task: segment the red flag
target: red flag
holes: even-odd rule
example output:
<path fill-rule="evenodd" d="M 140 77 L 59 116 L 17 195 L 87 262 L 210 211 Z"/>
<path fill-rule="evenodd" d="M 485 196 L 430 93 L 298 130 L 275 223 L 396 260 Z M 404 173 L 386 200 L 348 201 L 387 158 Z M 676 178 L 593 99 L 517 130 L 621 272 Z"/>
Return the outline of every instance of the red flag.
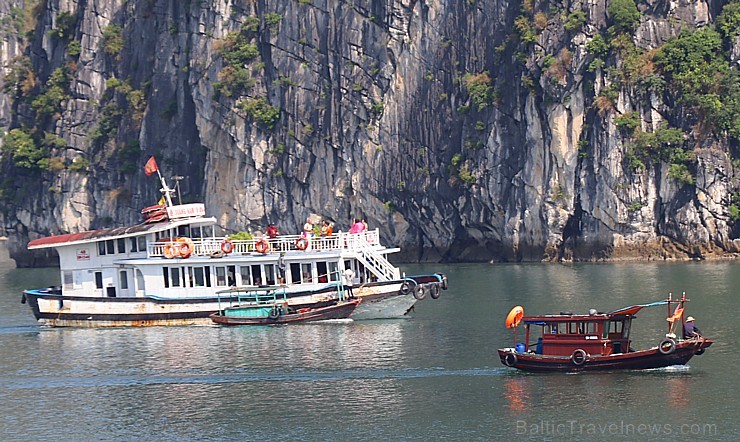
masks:
<path fill-rule="evenodd" d="M 146 176 L 150 176 L 159 170 L 156 162 L 154 156 L 152 156 L 147 162 L 145 166 L 144 171 Z"/>

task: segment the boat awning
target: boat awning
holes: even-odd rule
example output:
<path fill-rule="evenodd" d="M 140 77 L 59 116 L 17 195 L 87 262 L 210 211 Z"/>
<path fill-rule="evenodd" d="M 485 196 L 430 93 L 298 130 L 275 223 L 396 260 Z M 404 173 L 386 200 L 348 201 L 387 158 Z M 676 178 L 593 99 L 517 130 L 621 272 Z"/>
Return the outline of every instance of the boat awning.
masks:
<path fill-rule="evenodd" d="M 136 236 L 143 234 L 162 231 L 188 224 L 202 224 L 204 225 L 215 224 L 216 218 L 195 218 L 148 224 L 143 223 L 138 225 L 133 226 L 112 228 L 88 231 L 44 237 L 30 241 L 27 246 L 29 250 L 64 246 L 75 244 L 79 244 Z"/>
<path fill-rule="evenodd" d="M 669 304 L 668 301 L 658 301 L 651 303 L 634 305 L 615 310 L 608 313 L 608 315 L 634 315 L 638 312 L 643 308 Z"/>

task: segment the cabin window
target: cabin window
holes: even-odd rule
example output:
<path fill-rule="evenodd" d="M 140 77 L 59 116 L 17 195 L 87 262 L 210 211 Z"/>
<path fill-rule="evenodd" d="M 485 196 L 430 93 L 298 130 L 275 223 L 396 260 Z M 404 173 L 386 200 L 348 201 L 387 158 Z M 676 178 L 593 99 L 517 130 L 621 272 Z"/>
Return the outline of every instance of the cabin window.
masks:
<path fill-rule="evenodd" d="M 117 238 L 117 243 L 118 253 L 120 254 L 125 253 L 126 249 L 125 244 L 125 238 L 119 238 L 118 240 Z"/>
<path fill-rule="evenodd" d="M 339 273 L 338 264 L 337 262 L 328 262 L 328 267 L 329 281 L 334 282 L 338 282 L 340 279 Z"/>
<path fill-rule="evenodd" d="M 181 226 L 179 226 L 177 230 L 177 236 L 186 237 L 190 237 L 191 234 L 190 227 L 191 226 L 185 225 Z"/>
<path fill-rule="evenodd" d="M 586 334 L 593 335 L 598 333 L 598 324 L 594 322 L 589 322 L 587 323 L 586 324 Z"/>
<path fill-rule="evenodd" d="M 266 283 L 269 285 L 275 285 L 276 276 L 276 266 L 273 264 L 265 264 L 264 267 L 265 267 Z"/>
<path fill-rule="evenodd" d="M 103 256 L 106 255 L 106 246 L 104 241 L 99 241 L 98 244 L 98 254 L 99 256 Z"/>
<path fill-rule="evenodd" d="M 316 265 L 317 268 L 318 282 L 323 283 L 329 282 L 328 281 L 328 276 L 327 263 L 325 262 L 317 262 Z"/>
<path fill-rule="evenodd" d="M 251 275 L 252 281 L 254 285 L 259 286 L 263 284 L 261 270 L 261 266 L 259 265 L 252 265 L 251 268 Z"/>
<path fill-rule="evenodd" d="M 235 286 L 236 284 L 236 266 L 231 265 L 226 267 L 227 281 L 228 286 Z"/>
<path fill-rule="evenodd" d="M 130 237 L 130 252 L 146 252 L 146 236 L 139 236 L 137 237 Z"/>
<path fill-rule="evenodd" d="M 250 280 L 250 268 L 247 266 L 241 266 L 239 271 L 241 280 L 240 284 L 245 285 L 250 285 L 252 284 Z"/>
<path fill-rule="evenodd" d="M 313 282 L 312 273 L 311 263 L 302 263 L 301 266 L 302 280 L 305 282 L 309 282 L 307 283 Z"/>
<path fill-rule="evenodd" d="M 298 263 L 291 263 L 290 266 L 290 272 L 292 281 L 294 284 L 298 284 L 302 283 L 301 277 L 300 264 Z"/>
<path fill-rule="evenodd" d="M 623 330 L 623 321 L 609 321 L 604 323 L 604 332 L 603 337 L 608 338 L 610 334 L 621 334 Z"/>
<path fill-rule="evenodd" d="M 179 287 L 183 286 L 182 282 L 184 279 L 184 275 L 181 273 L 185 270 L 181 268 L 169 268 L 170 274 L 170 283 L 172 287 Z"/>
<path fill-rule="evenodd" d="M 73 273 L 71 272 L 64 272 L 63 275 L 63 289 L 65 290 L 69 290 L 73 289 L 74 282 L 73 277 Z"/>
<path fill-rule="evenodd" d="M 190 285 L 192 287 L 211 287 L 210 274 L 210 267 L 189 267 L 189 272 L 191 276 Z"/>
<path fill-rule="evenodd" d="M 114 254 L 115 252 L 115 244 L 114 240 L 107 240 L 105 241 L 106 247 L 106 253 L 109 254 Z"/>
<path fill-rule="evenodd" d="M 631 321 L 629 320 L 627 320 L 623 322 L 623 329 L 622 334 L 623 338 L 627 338 L 629 337 L 629 333 Z"/>
<path fill-rule="evenodd" d="M 216 286 L 226 286 L 226 268 L 224 267 L 214 267 L 216 279 Z"/>
<path fill-rule="evenodd" d="M 123 270 L 121 271 L 120 272 L 120 288 L 123 290 L 128 289 L 128 280 L 127 276 L 128 272 L 124 270 Z"/>
<path fill-rule="evenodd" d="M 95 285 L 96 289 L 102 289 L 103 287 L 103 277 L 102 272 L 95 272 L 94 275 Z"/>

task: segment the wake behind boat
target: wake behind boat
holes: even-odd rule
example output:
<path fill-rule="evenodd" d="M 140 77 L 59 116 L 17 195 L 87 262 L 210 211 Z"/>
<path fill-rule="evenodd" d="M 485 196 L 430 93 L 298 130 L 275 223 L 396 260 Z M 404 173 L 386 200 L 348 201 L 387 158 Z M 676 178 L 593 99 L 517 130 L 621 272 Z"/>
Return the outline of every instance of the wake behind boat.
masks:
<path fill-rule="evenodd" d="M 295 306 L 334 301 L 350 288 L 362 302 L 352 314 L 353 319 L 393 318 L 403 316 L 420 300 L 426 297 L 437 298 L 447 287 L 447 277 L 441 273 L 406 277 L 388 261 L 387 256 L 400 250 L 381 245 L 378 229 L 355 233 L 339 233 L 323 237 L 283 235 L 237 239 L 218 234 L 216 218 L 206 216 L 206 206 L 200 203 L 173 205 L 171 195 L 173 191 L 159 175 L 166 204 L 148 207 L 142 211 L 144 221 L 137 225 L 52 236 L 31 241 L 27 246 L 30 250 L 53 248 L 58 252 L 62 285 L 23 291 L 22 303 L 28 302 L 37 320 L 45 325 L 87 327 L 118 326 L 182 325 L 211 323 L 209 315 L 219 310 L 219 298 L 216 292 L 237 286 L 256 286 L 285 284 L 288 305 Z M 344 281 L 346 273 L 351 275 L 351 281 Z M 155 161 L 152 172 L 159 171 Z"/>
<path fill-rule="evenodd" d="M 605 313 L 591 312 L 587 315 L 575 315 L 567 312 L 556 315 L 524 316 L 523 308 L 519 306 L 513 307 L 506 320 L 506 327 L 515 329 L 522 321 L 525 326 L 525 338 L 523 343 L 516 343 L 515 347 L 497 349 L 502 364 L 525 371 L 540 372 L 558 372 L 599 371 L 629 369 L 649 369 L 685 364 L 695 355 L 701 355 L 714 342 L 699 335 L 688 338 L 683 337 L 684 313 L 684 304 L 689 301 L 684 295 L 675 301 L 671 296 L 663 301 L 631 306 Z M 668 332 L 657 346 L 644 350 L 634 350 L 631 346 L 630 332 L 632 321 L 641 308 L 668 305 Z M 535 343 L 530 340 L 532 327 L 540 327 L 540 335 Z M 675 332 L 678 325 L 678 337 Z"/>

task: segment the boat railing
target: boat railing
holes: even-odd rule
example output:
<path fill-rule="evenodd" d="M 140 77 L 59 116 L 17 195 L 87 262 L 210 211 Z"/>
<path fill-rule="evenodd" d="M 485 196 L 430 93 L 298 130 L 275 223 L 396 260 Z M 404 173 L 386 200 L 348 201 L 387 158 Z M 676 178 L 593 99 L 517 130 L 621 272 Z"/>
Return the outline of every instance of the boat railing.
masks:
<path fill-rule="evenodd" d="M 355 248 L 360 251 L 359 257 L 365 266 L 370 268 L 382 280 L 395 280 L 400 279 L 400 270 L 389 262 L 384 256 L 377 252 L 372 248 L 371 244 L 367 242 L 365 238 L 361 237 L 356 237 L 351 240 L 353 240 Z"/>
<path fill-rule="evenodd" d="M 333 235 L 324 237 L 309 237 L 307 243 L 298 241 L 305 237 L 301 235 L 281 235 L 275 238 L 260 237 L 244 240 L 236 240 L 225 237 L 191 238 L 193 249 L 190 256 L 208 256 L 229 250 L 233 254 L 249 254 L 260 253 L 266 242 L 267 246 L 265 253 L 299 251 L 305 245 L 305 251 L 354 251 L 365 254 L 369 250 L 382 247 L 379 240 L 379 231 L 376 229 L 360 233 L 354 234 L 339 232 Z M 166 239 L 148 243 L 147 249 L 149 258 L 165 257 L 165 248 L 178 244 L 177 240 Z"/>

